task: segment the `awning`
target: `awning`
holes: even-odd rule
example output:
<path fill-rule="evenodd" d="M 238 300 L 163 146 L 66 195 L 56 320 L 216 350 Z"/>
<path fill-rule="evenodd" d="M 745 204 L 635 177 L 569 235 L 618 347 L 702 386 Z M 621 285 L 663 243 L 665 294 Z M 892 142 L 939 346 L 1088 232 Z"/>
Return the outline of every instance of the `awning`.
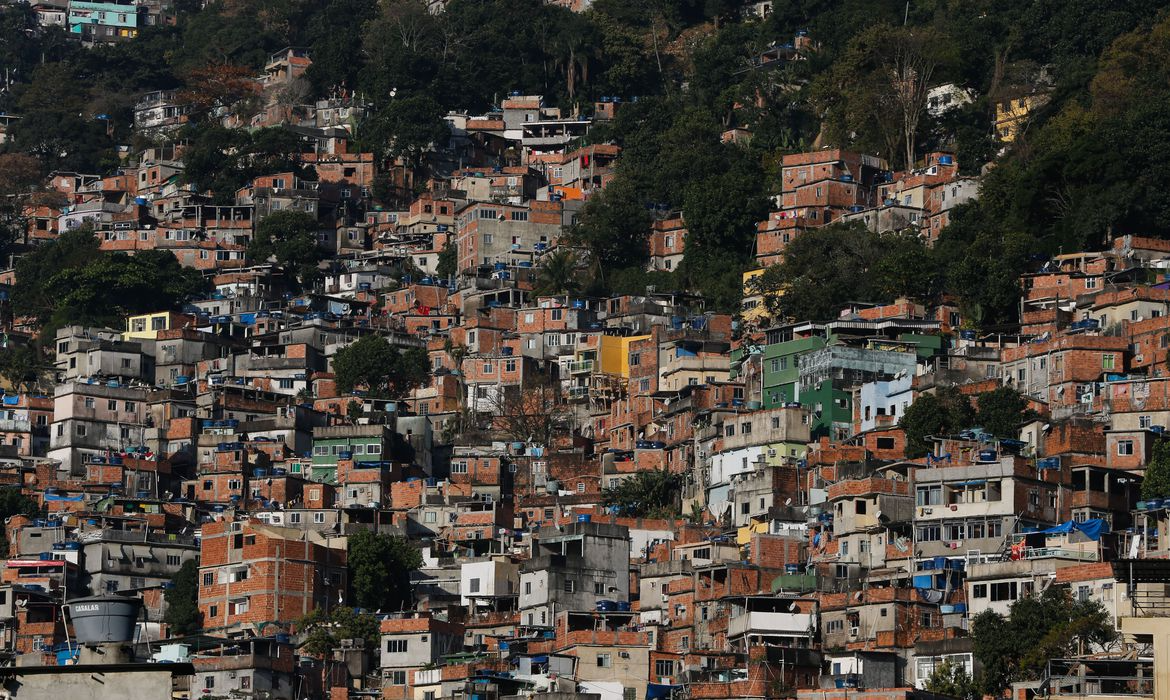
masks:
<path fill-rule="evenodd" d="M 1069 521 L 1044 530 L 1035 531 L 1027 534 L 1067 534 L 1074 531 L 1079 531 L 1093 541 L 1099 540 L 1102 535 L 1109 531 L 1108 523 L 1101 519 L 1088 519 L 1082 522 Z"/>

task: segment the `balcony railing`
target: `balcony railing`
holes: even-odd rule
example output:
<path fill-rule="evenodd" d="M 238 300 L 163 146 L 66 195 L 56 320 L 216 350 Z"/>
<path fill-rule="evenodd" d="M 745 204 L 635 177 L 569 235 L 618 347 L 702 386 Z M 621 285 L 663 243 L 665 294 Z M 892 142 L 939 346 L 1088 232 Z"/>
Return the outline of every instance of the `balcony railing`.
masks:
<path fill-rule="evenodd" d="M 582 360 L 582 361 L 569 362 L 569 372 L 572 374 L 583 374 L 592 373 L 594 366 L 594 360 Z"/>

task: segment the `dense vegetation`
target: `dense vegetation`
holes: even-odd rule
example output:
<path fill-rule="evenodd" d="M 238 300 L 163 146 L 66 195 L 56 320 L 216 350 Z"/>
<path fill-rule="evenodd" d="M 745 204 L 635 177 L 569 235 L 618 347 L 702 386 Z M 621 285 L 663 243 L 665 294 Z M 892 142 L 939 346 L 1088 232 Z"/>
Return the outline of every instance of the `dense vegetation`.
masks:
<path fill-rule="evenodd" d="M 541 95 L 567 112 L 588 112 L 594 99 L 616 95 L 626 100 L 615 122 L 596 128 L 587 139 L 614 142 L 625 148 L 616 178 L 603 195 L 589 202 L 572 236 L 589 253 L 553 286 L 595 292 L 644 290 L 647 284 L 701 291 L 718 307 L 733 309 L 740 299 L 740 273 L 753 265 L 753 231 L 777 189 L 777 164 L 783 154 L 831 143 L 881 155 L 901 168 L 935 147 L 955 150 L 964 172 L 977 173 L 994 158 L 978 202 L 961 210 L 934 250 L 917 250 L 902 241 L 895 260 L 882 242 L 861 241 L 848 252 L 868 274 L 850 300 L 877 301 L 899 293 L 929 301 L 949 295 L 959 301 L 969 322 L 985 326 L 1011 321 L 1017 307 L 1017 275 L 1048 253 L 1107 245 L 1111 237 L 1128 233 L 1170 236 L 1170 200 L 1163 188 L 1169 166 L 1160 156 L 1170 138 L 1169 23 L 1158 0 L 1009 2 L 1005 0 L 779 0 L 767 19 L 745 19 L 734 0 L 596 0 L 588 13 L 576 14 L 532 0 L 452 0 L 443 13 L 431 15 L 420 0 L 218 1 L 207 4 L 180 2 L 177 26 L 147 27 L 135 41 L 85 50 L 56 29 L 36 30 L 31 7 L 17 3 L 0 9 L 0 59 L 16 84 L 0 94 L 0 109 L 21 115 L 5 148 L 35 157 L 42 175 L 53 169 L 104 171 L 117 167 L 115 144 L 131 143 L 132 104 L 146 90 L 178 88 L 195 110 L 184 178 L 224 199 L 261 169 L 295 168 L 295 137 L 277 128 L 250 134 L 202 120 L 215 98 L 245 97 L 242 78 L 257 74 L 269 54 L 287 46 L 308 46 L 314 61 L 305 80 L 280 98 L 293 105 L 344 92 L 362 94 L 375 109 L 356 131 L 363 148 L 423 165 L 423 149 L 442 132 L 445 110 L 483 111 L 511 92 Z M 686 261 L 671 273 L 645 273 L 645 235 L 655 213 L 683 209 L 690 234 Z M 950 81 L 977 94 L 975 101 L 936 119 L 896 89 L 889 75 L 908 69 L 931 85 Z M 1042 92 L 1049 100 L 1001 157 L 990 129 L 996 101 Z M 804 59 L 761 70 L 752 60 L 770 46 L 787 44 L 800 29 L 820 45 Z M 771 273 L 767 282 L 781 287 L 826 265 L 826 257 L 798 247 L 782 270 Z M 782 312 L 811 318 L 825 315 L 824 300 L 791 301 Z M 754 136 L 748 145 L 720 144 L 719 133 L 732 126 L 749 126 Z M 913 274 L 898 268 L 914 255 Z"/>
<path fill-rule="evenodd" d="M 1074 600 L 1066 589 L 1051 586 L 1042 593 L 1020 598 L 1010 605 L 1008 617 L 988 609 L 973 618 L 971 628 L 974 645 L 974 656 L 983 668 L 976 681 L 982 693 L 999 697 L 1013 682 L 1037 679 L 1042 676 L 1049 660 L 1096 652 L 1114 642 L 1118 636 L 1108 612 L 1095 600 Z"/>

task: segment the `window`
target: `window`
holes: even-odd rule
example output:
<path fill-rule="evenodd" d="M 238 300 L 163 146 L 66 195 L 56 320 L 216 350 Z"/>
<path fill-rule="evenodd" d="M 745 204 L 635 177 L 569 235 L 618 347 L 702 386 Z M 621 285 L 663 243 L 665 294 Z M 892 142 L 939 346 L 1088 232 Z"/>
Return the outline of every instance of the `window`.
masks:
<path fill-rule="evenodd" d="M 895 449 L 895 439 L 892 437 L 878 437 L 876 440 L 876 449 Z"/>
<path fill-rule="evenodd" d="M 1107 370 L 1111 370 L 1115 369 L 1115 354 L 1102 354 L 1102 369 Z"/>
<path fill-rule="evenodd" d="M 202 581 L 204 586 L 210 586 L 214 584 L 215 580 L 214 574 L 210 572 L 203 573 Z"/>
<path fill-rule="evenodd" d="M 917 527 L 917 538 L 919 542 L 941 541 L 941 527 L 938 525 L 926 525 Z"/>
<path fill-rule="evenodd" d="M 942 490 L 941 485 L 933 485 L 931 486 L 918 486 L 916 490 L 916 506 L 922 506 L 942 505 Z"/>
<path fill-rule="evenodd" d="M 630 366 L 640 366 L 640 352 L 634 352 L 629 354 L 629 362 Z"/>
<path fill-rule="evenodd" d="M 301 513 L 290 513 L 288 516 L 289 524 L 301 524 Z"/>
<path fill-rule="evenodd" d="M 1134 454 L 1134 444 L 1133 440 L 1127 440 L 1119 440 L 1117 444 L 1117 456 L 1130 456 Z"/>
<path fill-rule="evenodd" d="M 532 591 L 532 586 L 531 581 L 526 581 L 524 585 L 524 591 L 525 595 L 531 595 Z"/>
<path fill-rule="evenodd" d="M 655 661 L 655 675 L 662 677 L 663 676 L 673 676 L 674 664 L 673 660 L 666 660 L 660 659 Z"/>
<path fill-rule="evenodd" d="M 480 592 L 480 578 L 472 578 L 469 582 L 469 593 L 476 593 Z"/>
<path fill-rule="evenodd" d="M 396 639 L 389 639 L 386 643 L 386 653 L 406 653 L 408 648 L 408 640 Z"/>
<path fill-rule="evenodd" d="M 623 688 L 623 695 L 622 700 L 637 700 L 637 688 L 625 687 L 627 688 Z"/>
<path fill-rule="evenodd" d="M 215 680 L 214 676 L 206 676 L 204 680 L 204 688 L 211 689 L 215 687 Z"/>
<path fill-rule="evenodd" d="M 209 608 L 209 617 L 214 618 L 218 617 L 218 605 L 211 605 Z"/>
<path fill-rule="evenodd" d="M 987 597 L 987 584 L 974 584 L 972 588 L 972 597 L 978 599 L 983 599 Z"/>
<path fill-rule="evenodd" d="M 564 592 L 569 593 L 575 593 L 575 582 L 570 579 L 566 579 L 563 583 L 563 588 Z"/>
<path fill-rule="evenodd" d="M 391 685 L 406 685 L 406 671 L 392 671 L 389 675 L 389 681 Z"/>
<path fill-rule="evenodd" d="M 246 690 L 251 688 L 251 676 L 242 676 L 240 679 L 240 688 Z"/>
<path fill-rule="evenodd" d="M 612 664 L 611 663 L 611 654 L 598 654 L 596 657 L 596 663 L 597 667 L 602 668 L 610 668 Z"/>
<path fill-rule="evenodd" d="M 1143 429 L 1149 428 L 1152 423 L 1151 416 L 1147 415 L 1139 416 L 1139 427 Z"/>
<path fill-rule="evenodd" d="M 313 520 L 315 524 L 321 524 L 325 522 L 325 514 L 321 512 L 313 513 Z"/>
<path fill-rule="evenodd" d="M 1018 586 L 1017 582 L 990 583 L 990 599 L 992 602 L 1013 601 L 1017 599 L 1018 595 Z"/>
<path fill-rule="evenodd" d="M 166 564 L 169 566 L 179 566 L 181 562 L 181 559 L 179 555 L 175 555 L 168 554 L 166 557 Z"/>

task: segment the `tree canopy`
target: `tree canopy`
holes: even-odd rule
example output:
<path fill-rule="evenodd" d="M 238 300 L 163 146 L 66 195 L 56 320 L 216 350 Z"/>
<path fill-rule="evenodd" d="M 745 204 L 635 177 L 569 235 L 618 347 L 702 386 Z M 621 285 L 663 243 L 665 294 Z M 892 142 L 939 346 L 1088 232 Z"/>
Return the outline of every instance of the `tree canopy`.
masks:
<path fill-rule="evenodd" d="M 390 612 L 403 610 L 412 604 L 412 591 L 410 583 L 410 573 L 422 566 L 422 558 L 418 550 L 406 539 L 374 532 L 370 530 L 361 530 L 348 537 L 348 563 L 351 574 L 350 581 L 354 602 L 363 609 Z"/>
<path fill-rule="evenodd" d="M 1039 678 L 1049 659 L 1064 658 L 1097 650 L 1117 639 L 1117 635 L 1108 612 L 1095 600 L 1074 600 L 1065 588 L 1050 586 L 1042 594 L 1025 596 L 1012 603 L 1007 617 L 989 609 L 974 617 L 971 624 L 975 658 L 983 667 L 978 683 L 983 693 L 998 696 L 1014 682 Z"/>
<path fill-rule="evenodd" d="M 949 386 L 920 396 L 906 409 L 900 423 L 901 427 L 905 430 L 907 446 L 906 451 L 908 458 L 920 457 L 931 451 L 932 445 L 927 441 L 928 437 L 954 435 L 960 431 L 973 427 L 976 419 L 976 412 L 971 403 L 970 398 L 960 392 L 957 387 Z"/>
<path fill-rule="evenodd" d="M 603 504 L 608 507 L 615 508 L 621 515 L 639 517 L 677 517 L 679 510 L 679 500 L 682 483 L 680 476 L 665 469 L 638 471 L 631 476 L 623 479 L 615 485 L 605 487 L 602 494 Z"/>
<path fill-rule="evenodd" d="M 333 367 L 339 389 L 346 393 L 356 390 L 365 391 L 371 398 L 399 398 L 415 387 L 425 382 L 429 374 L 429 365 L 425 350 L 418 348 L 401 349 L 389 343 L 385 337 L 368 334 L 334 354 Z"/>
<path fill-rule="evenodd" d="M 171 579 L 171 586 L 165 590 L 164 597 L 167 607 L 164 618 L 173 636 L 184 636 L 198 632 L 202 625 L 202 618 L 198 605 L 198 564 L 193 558 L 184 563 Z"/>
<path fill-rule="evenodd" d="M 190 298 L 206 292 L 210 285 L 197 270 L 181 265 L 171 251 L 147 250 L 131 255 L 102 251 L 89 226 L 62 233 L 56 240 L 37 247 L 19 260 L 16 270 L 17 280 L 12 296 L 16 313 L 35 317 L 41 322 L 43 337 L 52 337 L 56 329 L 71 324 L 101 327 L 120 327 L 125 316 L 163 309 L 177 309 Z"/>
<path fill-rule="evenodd" d="M 289 275 L 307 284 L 311 284 L 319 275 L 317 265 L 324 257 L 324 252 L 318 242 L 318 222 L 316 217 L 306 212 L 288 209 L 270 213 L 256 225 L 255 232 L 248 246 L 248 256 L 257 263 L 272 259 Z"/>

